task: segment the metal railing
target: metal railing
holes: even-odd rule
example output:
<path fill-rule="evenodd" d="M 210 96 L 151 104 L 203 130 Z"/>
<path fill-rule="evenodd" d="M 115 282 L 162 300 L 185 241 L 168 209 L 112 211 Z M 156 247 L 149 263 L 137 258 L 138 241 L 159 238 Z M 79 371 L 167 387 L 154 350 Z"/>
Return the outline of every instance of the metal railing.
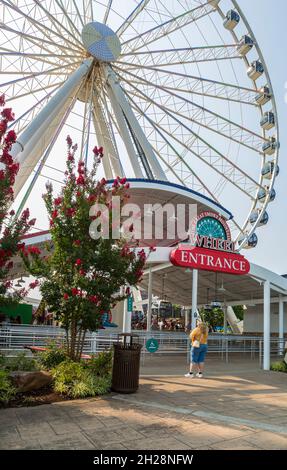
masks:
<path fill-rule="evenodd" d="M 49 326 L 25 325 L 13 325 L 0 328 L 0 352 L 14 356 L 17 352 L 22 351 L 25 346 L 47 346 L 50 341 L 55 341 L 60 344 L 65 343 L 65 333 L 63 329 L 59 327 Z M 139 336 L 139 342 L 143 345 L 142 352 L 142 362 L 148 356 L 180 354 L 185 354 L 189 362 L 190 346 L 189 336 L 185 332 L 153 331 L 148 332 L 135 330 L 131 333 Z M 227 362 L 230 360 L 230 355 L 249 354 L 251 360 L 258 357 L 260 366 L 262 365 L 263 355 L 263 340 L 262 336 L 251 336 L 210 334 L 208 340 L 208 348 L 209 354 L 218 354 L 221 358 Z M 110 349 L 115 342 L 117 342 L 119 330 L 107 329 L 89 333 L 86 336 L 83 353 L 88 354 L 97 353 L 106 349 Z M 283 356 L 285 344 L 285 340 L 272 337 L 270 343 L 270 352 L 272 356 Z M 158 343 L 158 351 L 151 353 L 146 350 L 146 343 L 149 338 L 154 338 Z"/>

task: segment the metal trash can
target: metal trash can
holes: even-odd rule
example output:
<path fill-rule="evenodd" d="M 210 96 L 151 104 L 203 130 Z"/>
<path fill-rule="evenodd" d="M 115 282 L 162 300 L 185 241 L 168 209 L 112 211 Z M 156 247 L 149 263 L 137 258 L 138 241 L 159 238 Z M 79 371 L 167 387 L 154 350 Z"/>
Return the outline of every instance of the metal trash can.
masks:
<path fill-rule="evenodd" d="M 121 393 L 135 393 L 139 386 L 140 357 L 142 345 L 138 341 L 140 336 L 124 333 L 118 335 L 118 342 L 114 346 L 114 354 L 112 378 L 112 390 Z"/>

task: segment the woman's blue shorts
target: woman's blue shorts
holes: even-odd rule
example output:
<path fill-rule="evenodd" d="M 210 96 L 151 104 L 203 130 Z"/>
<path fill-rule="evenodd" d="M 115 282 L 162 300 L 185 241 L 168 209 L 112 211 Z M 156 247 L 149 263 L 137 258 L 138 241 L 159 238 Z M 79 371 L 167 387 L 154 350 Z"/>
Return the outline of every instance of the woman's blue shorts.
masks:
<path fill-rule="evenodd" d="M 192 363 L 202 363 L 205 361 L 205 357 L 208 349 L 207 344 L 201 344 L 199 348 L 192 347 L 190 352 L 191 360 Z"/>

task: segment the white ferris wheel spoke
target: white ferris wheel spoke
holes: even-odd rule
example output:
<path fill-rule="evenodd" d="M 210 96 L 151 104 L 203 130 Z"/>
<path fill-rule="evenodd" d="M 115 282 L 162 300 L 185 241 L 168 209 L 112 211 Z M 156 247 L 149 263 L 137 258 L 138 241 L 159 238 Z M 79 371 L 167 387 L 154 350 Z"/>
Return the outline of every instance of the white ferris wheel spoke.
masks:
<path fill-rule="evenodd" d="M 164 141 L 167 146 L 171 148 L 180 163 L 184 165 L 187 169 L 199 182 L 201 187 L 208 195 L 214 199 L 214 194 L 210 190 L 204 183 L 200 177 L 196 173 L 178 151 L 172 144 L 170 138 L 165 137 L 163 133 L 159 130 L 162 126 L 158 125 L 141 110 L 133 99 L 129 95 L 129 98 L 133 104 L 134 109 L 145 119 L 151 124 L 155 131 L 155 132 L 159 134 Z M 177 177 L 184 186 L 187 186 L 183 179 L 179 178 L 178 172 L 177 174 L 173 167 L 176 165 L 170 165 L 167 160 L 162 157 L 160 153 L 155 146 L 153 146 L 154 150 L 158 155 L 163 162 L 173 174 L 173 175 Z M 177 139 L 174 139 L 179 143 L 181 142 Z M 170 133 L 168 137 L 171 137 Z"/>
<path fill-rule="evenodd" d="M 173 85 L 169 85 L 163 84 L 162 88 L 167 91 L 172 91 L 176 90 L 181 93 L 194 95 L 201 96 L 205 98 L 219 99 L 220 100 L 256 107 L 258 107 L 257 103 L 254 101 L 254 97 L 250 95 L 245 99 L 242 94 L 240 98 L 233 97 L 230 95 L 228 96 L 224 95 L 217 87 L 217 94 L 213 94 L 206 92 L 199 92 L 197 88 L 187 87 L 184 82 L 185 82 L 185 78 L 180 79 L 176 79 Z M 136 70 L 135 67 L 131 68 L 125 68 L 117 67 L 119 71 L 124 74 L 129 73 Z M 204 85 L 206 91 L 210 85 L 204 84 L 200 86 L 200 79 L 198 76 L 198 80 L 195 81 L 194 87 L 198 87 L 200 90 Z M 136 75 L 137 79 L 132 80 L 134 84 L 141 84 L 143 80 L 141 75 Z M 120 66 L 121 62 L 116 62 L 113 66 L 114 67 Z M 158 78 L 148 80 L 150 83 L 154 83 Z M 238 93 L 237 89 L 234 93 Z M 249 90 L 253 92 L 255 90 Z M 157 76 L 154 74 L 155 78 Z M 214 83 L 211 84 L 214 86 Z M 181 88 L 185 86 L 185 88 Z"/>
<path fill-rule="evenodd" d="M 173 175 L 186 187 L 190 187 L 187 181 L 179 177 L 179 172 L 174 170 L 174 169 L 179 163 L 187 168 L 188 172 L 194 176 L 196 180 L 200 182 L 199 190 L 202 191 L 209 196 L 215 201 L 222 206 L 222 202 L 216 197 L 214 192 L 211 192 L 210 188 L 206 186 L 200 177 L 194 171 L 188 164 L 185 158 L 181 155 L 179 153 L 174 146 L 171 145 L 171 139 L 173 139 L 182 146 L 184 146 L 187 154 L 190 149 L 190 144 L 187 146 L 183 145 L 183 142 L 178 139 L 172 134 L 168 133 L 166 129 L 162 128 L 159 124 L 155 122 L 144 113 L 129 95 L 129 99 L 132 101 L 134 109 L 145 119 L 152 125 L 155 130 L 163 139 L 166 143 L 168 147 L 172 149 L 177 157 L 178 157 L 172 165 L 167 162 L 162 156 L 155 146 L 153 146 L 155 152 L 164 164 Z M 234 225 L 239 232 L 242 233 L 242 229 L 235 219 L 232 219 Z M 167 134 L 168 138 L 166 138 L 162 132 L 158 129 L 161 129 Z"/>
<path fill-rule="evenodd" d="M 145 70 L 149 71 L 157 76 L 157 73 L 162 79 L 165 77 L 178 77 L 179 79 L 186 79 L 190 85 L 190 93 L 199 90 L 205 95 L 205 90 L 208 94 L 211 92 L 219 97 L 224 97 L 230 99 L 236 97 L 239 101 L 243 102 L 246 100 L 254 102 L 255 97 L 258 93 L 258 89 L 249 88 L 234 84 L 208 79 L 208 78 L 190 75 L 172 70 L 164 70 L 156 67 L 137 65 L 121 61 L 114 64 L 114 66 L 119 65 L 127 65 L 127 68 L 121 68 L 121 72 L 129 71 L 129 67 L 133 70 L 137 69 L 146 74 Z M 152 78 L 149 81 L 154 82 Z"/>
<path fill-rule="evenodd" d="M 79 38 L 81 39 L 81 34 L 77 27 L 76 26 L 74 22 L 73 22 L 68 14 L 68 13 L 63 4 L 62 0 L 55 0 L 56 4 L 58 5 L 65 17 L 71 27 Z"/>
<path fill-rule="evenodd" d="M 39 92 L 42 92 L 50 88 L 54 88 L 54 87 L 58 88 L 66 82 L 64 81 L 60 81 L 62 82 L 58 82 L 48 85 L 44 86 L 46 87 L 42 87 L 35 89 L 33 89 L 33 95 L 34 95 Z M 6 99 L 6 103 L 11 102 L 24 97 L 31 95 L 31 93 L 30 91 L 19 95 L 16 95 Z"/>
<path fill-rule="evenodd" d="M 55 65 L 61 61 L 59 60 L 63 60 L 64 62 L 63 66 L 69 65 L 69 63 L 73 63 L 76 58 L 82 59 L 82 56 L 75 56 L 71 55 L 69 56 L 65 56 L 58 54 L 49 54 L 29 53 L 25 53 L 10 51 L 0 51 L 0 59 L 2 63 L 1 73 L 14 74 L 14 70 L 10 66 L 15 66 L 17 73 L 17 67 L 19 67 L 18 60 L 30 66 L 35 65 L 36 62 L 44 64 Z M 9 62 L 8 69 L 3 63 L 6 58 L 6 62 Z M 12 57 L 17 57 L 16 62 Z M 11 62 L 8 58 L 12 58 Z"/>
<path fill-rule="evenodd" d="M 216 113 L 186 98 L 163 87 L 150 82 L 140 77 L 140 81 L 145 84 L 146 87 L 155 88 L 167 92 L 170 96 L 175 97 L 197 109 L 203 112 L 200 118 L 195 119 L 189 116 L 187 112 L 184 114 L 171 109 L 166 106 L 166 109 L 176 114 L 184 119 L 188 119 L 189 121 L 194 122 L 207 129 L 235 142 L 247 147 L 253 151 L 262 154 L 261 150 L 263 142 L 268 140 L 260 135 L 223 116 Z M 126 72 L 134 78 L 138 79 L 138 76 L 130 72 Z M 193 117 L 193 109 L 188 106 L 188 111 Z M 237 135 L 241 136 L 241 140 L 238 140 Z M 129 84 L 129 80 L 124 79 L 126 83 Z M 229 134 L 225 132 L 229 129 Z"/>
<path fill-rule="evenodd" d="M 29 79 L 33 79 L 36 77 L 43 75 L 67 75 L 69 67 L 70 68 L 75 68 L 75 66 L 80 64 L 81 62 L 82 61 L 78 61 L 71 63 L 66 66 L 67 70 L 65 70 L 65 74 L 63 74 L 63 67 L 61 64 L 60 66 L 38 72 L 30 73 L 29 75 L 22 78 L 17 79 L 8 81 L 9 82 L 2 83 L 0 84 L 0 88 L 10 85 L 13 85 L 20 82 L 26 81 Z M 61 74 L 59 71 L 62 70 Z"/>
<path fill-rule="evenodd" d="M 190 128 L 183 123 L 161 105 L 139 90 L 134 87 L 136 92 L 143 96 L 144 100 L 151 102 L 158 108 L 160 109 L 168 116 L 196 138 L 198 149 L 198 153 L 191 149 L 189 150 L 202 161 L 206 163 L 217 171 L 230 181 L 233 184 L 252 199 L 256 189 L 259 189 L 260 185 L 251 177 L 221 152 L 218 150 L 211 144 L 201 137 Z M 222 165 L 224 161 L 225 166 L 225 170 L 222 172 Z M 219 163 L 221 170 L 217 167 Z M 249 186 L 246 185 L 248 181 Z M 131 83 L 129 85 L 133 87 Z"/>
<path fill-rule="evenodd" d="M 147 7 L 150 2 L 150 0 L 141 0 L 137 6 L 132 12 L 124 21 L 121 25 L 116 31 L 117 37 L 118 35 L 119 39 L 126 30 L 134 21 L 141 12 Z"/>
<path fill-rule="evenodd" d="M 73 42 L 76 41 L 82 50 L 83 47 L 82 42 L 78 39 L 62 24 L 43 6 L 43 2 L 42 2 L 38 0 L 33 0 L 36 5 L 47 15 L 51 21 L 51 22 L 61 38 L 62 34 L 63 36 L 62 30 L 64 30 L 73 41 L 71 41 L 71 43 L 77 45 Z"/>
<path fill-rule="evenodd" d="M 156 50 L 152 50 L 137 52 L 132 52 L 124 54 L 121 54 L 121 58 L 133 60 L 129 63 L 137 64 L 136 60 L 141 61 L 140 64 L 147 65 L 152 65 L 152 63 L 156 63 L 158 67 L 162 67 L 178 65 L 183 63 L 188 64 L 224 60 L 238 59 L 242 60 L 242 56 L 239 55 L 237 51 L 236 44 L 224 45 L 206 46 L 185 48 L 179 48 Z M 151 58 L 153 62 L 150 62 Z"/>
<path fill-rule="evenodd" d="M 39 49 L 44 50 L 49 53 L 55 52 L 55 48 L 61 50 L 65 53 L 69 52 L 70 54 L 73 50 L 75 54 L 79 54 L 79 51 L 70 47 L 63 45 L 57 44 L 54 42 L 50 40 L 42 38 L 36 38 L 36 37 L 22 31 L 18 31 L 8 26 L 1 23 L 1 31 L 5 31 L 20 37 L 28 41 Z M 51 46 L 52 46 L 52 49 L 49 49 L 46 45 Z M 9 38 L 6 42 L 10 42 Z M 44 47 L 43 44 L 45 44 L 45 45 Z"/>
<path fill-rule="evenodd" d="M 127 51 L 136 51 L 141 48 L 153 43 L 179 29 L 185 26 L 197 21 L 202 18 L 208 15 L 212 12 L 217 11 L 207 2 L 183 13 L 173 18 L 142 33 L 122 43 L 123 53 Z"/>
<path fill-rule="evenodd" d="M 222 176 L 221 170 L 214 165 L 210 165 L 207 161 L 203 160 L 199 155 L 192 150 L 192 146 L 195 140 L 186 142 L 182 139 L 177 138 L 175 134 L 169 131 L 158 123 L 147 117 L 145 113 L 138 107 L 129 94 L 129 98 L 133 104 L 133 107 L 141 114 L 143 118 L 148 120 L 151 123 L 157 133 L 162 136 L 169 147 L 174 148 L 171 144 L 172 140 L 184 148 L 186 152 L 186 154 L 191 153 L 202 160 L 206 164 Z M 185 166 L 188 171 L 192 173 L 201 184 L 203 189 L 205 190 L 207 194 L 211 195 L 213 199 L 219 202 L 215 195 L 210 190 L 199 177 L 189 165 L 185 158 L 184 158 L 176 151 L 177 158 L 175 158 L 172 164 L 170 164 L 169 168 L 173 167 L 174 168 L 180 164 Z M 227 174 L 223 173 L 223 177 L 226 178 L 226 181 L 230 182 L 242 191 L 242 188 L 237 186 L 238 185 L 229 179 Z M 166 138 L 165 139 L 164 134 L 166 134 Z M 135 98 L 139 98 L 136 95 Z M 249 198 L 251 196 L 248 194 Z"/>
<path fill-rule="evenodd" d="M 82 48 L 68 39 L 64 37 L 60 34 L 50 28 L 49 28 L 42 23 L 39 23 L 39 21 L 26 14 L 19 8 L 15 5 L 9 1 L 9 3 L 5 2 L 7 1 L 2 0 L 2 4 L 6 5 L 9 9 L 10 8 L 21 15 L 22 16 L 29 22 L 27 23 L 33 24 L 38 30 L 42 34 L 49 39 L 51 39 L 51 34 L 56 36 L 67 43 L 68 44 L 73 48 L 77 50 L 83 50 L 83 46 Z"/>
<path fill-rule="evenodd" d="M 82 18 L 82 16 L 78 8 L 77 1 L 79 0 L 72 0 L 72 2 L 74 6 L 75 10 L 77 14 L 77 16 L 80 21 L 82 25 L 83 26 L 84 26 L 84 22 Z"/>
<path fill-rule="evenodd" d="M 106 24 L 110 13 L 113 1 L 114 0 L 109 0 L 108 3 L 105 13 L 103 20 L 103 23 Z"/>
<path fill-rule="evenodd" d="M 93 13 L 92 4 L 92 0 L 81 0 L 83 12 L 84 23 L 86 24 L 92 21 L 93 21 Z"/>

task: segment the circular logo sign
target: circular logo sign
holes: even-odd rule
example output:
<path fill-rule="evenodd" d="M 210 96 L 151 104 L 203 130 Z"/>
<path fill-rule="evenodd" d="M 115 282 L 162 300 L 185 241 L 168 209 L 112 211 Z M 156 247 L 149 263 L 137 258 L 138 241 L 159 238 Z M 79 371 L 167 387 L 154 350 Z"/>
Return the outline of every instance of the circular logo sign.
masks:
<path fill-rule="evenodd" d="M 146 343 L 146 347 L 147 351 L 153 353 L 157 351 L 159 347 L 159 344 L 157 340 L 153 338 L 149 338 Z"/>
<path fill-rule="evenodd" d="M 224 218 L 215 213 L 209 211 L 205 211 L 198 216 L 193 219 L 191 224 L 190 231 L 190 237 L 192 242 L 195 242 L 198 235 L 208 237 L 220 239 L 225 240 L 231 240 L 231 235 L 230 230 Z"/>

